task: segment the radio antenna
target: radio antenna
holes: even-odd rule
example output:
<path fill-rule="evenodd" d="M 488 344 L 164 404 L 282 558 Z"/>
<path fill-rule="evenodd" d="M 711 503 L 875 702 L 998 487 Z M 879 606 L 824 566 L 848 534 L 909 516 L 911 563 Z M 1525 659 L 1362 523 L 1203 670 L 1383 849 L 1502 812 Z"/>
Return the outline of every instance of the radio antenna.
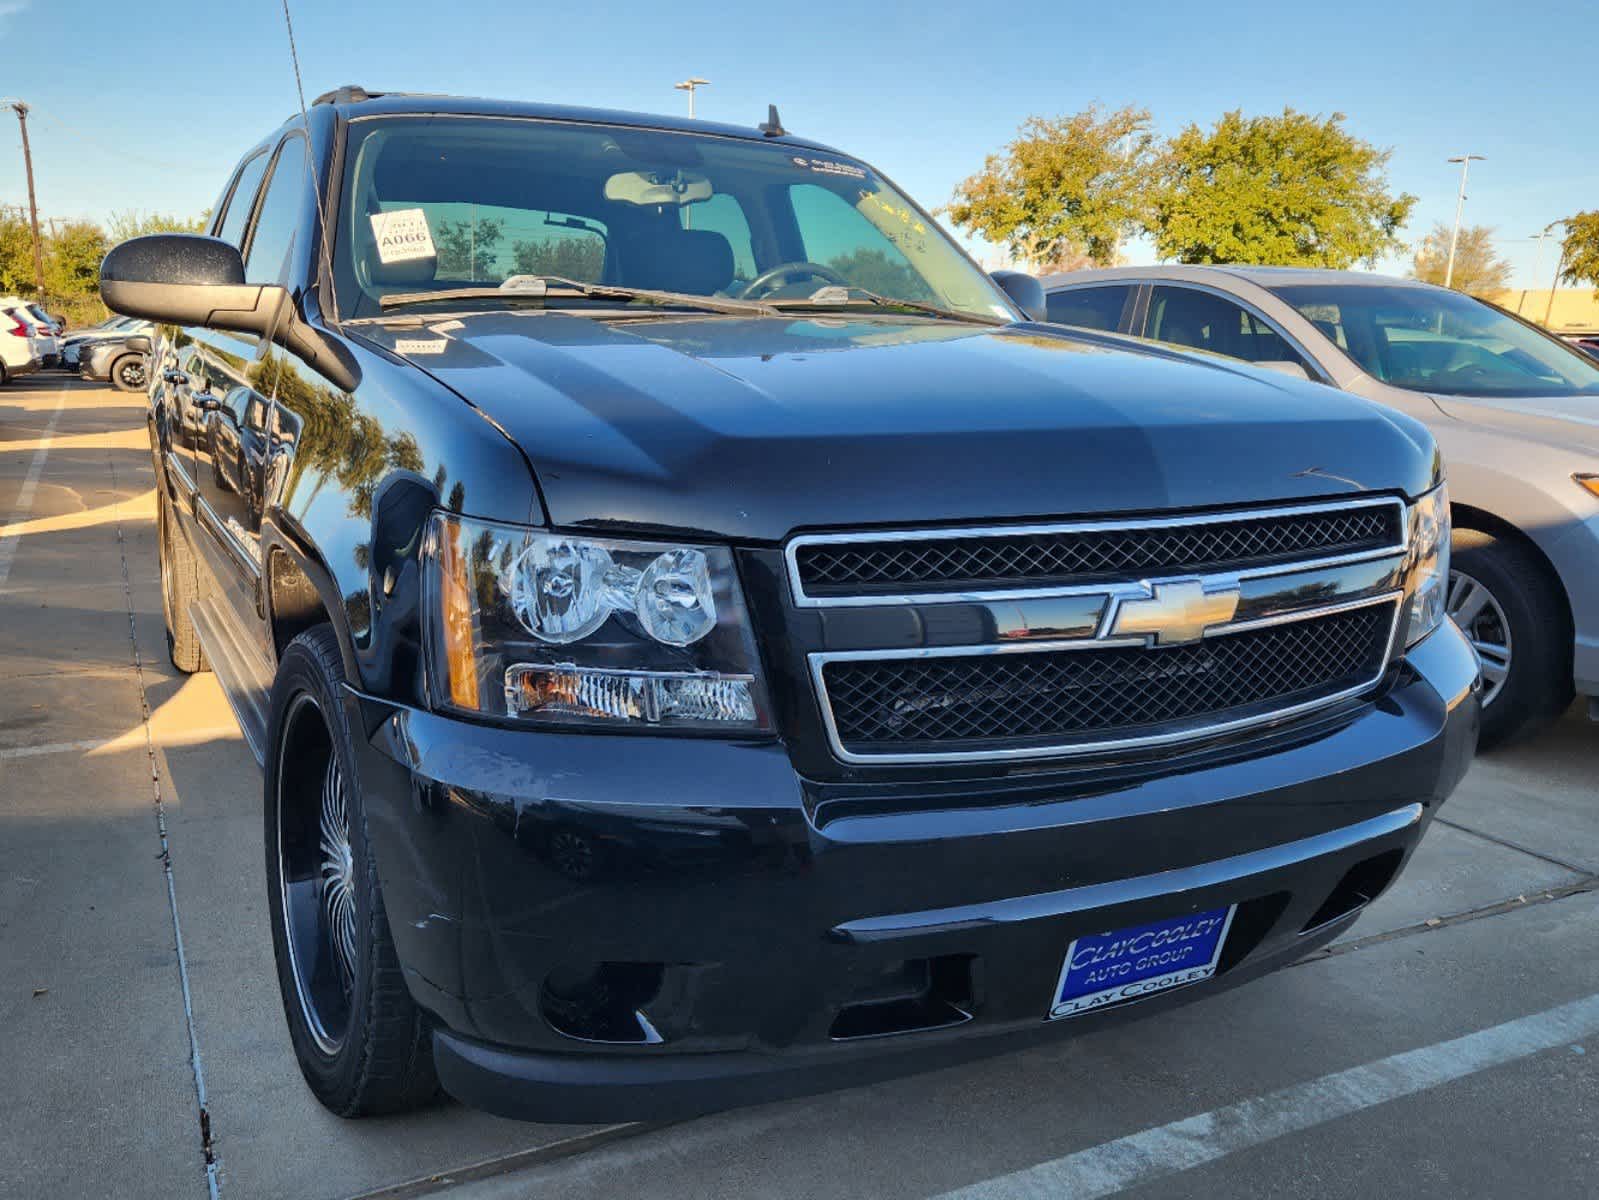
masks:
<path fill-rule="evenodd" d="M 309 122 L 300 66 L 288 0 L 281 0 L 304 134 L 303 141 L 307 172 L 311 180 L 317 209 L 320 235 L 320 266 L 325 272 L 333 308 L 332 323 L 342 331 L 339 315 L 335 280 L 331 259 L 331 242 L 328 219 L 324 201 L 324 190 L 317 176 L 316 166 L 311 148 Z M 323 313 L 326 319 L 330 314 Z"/>

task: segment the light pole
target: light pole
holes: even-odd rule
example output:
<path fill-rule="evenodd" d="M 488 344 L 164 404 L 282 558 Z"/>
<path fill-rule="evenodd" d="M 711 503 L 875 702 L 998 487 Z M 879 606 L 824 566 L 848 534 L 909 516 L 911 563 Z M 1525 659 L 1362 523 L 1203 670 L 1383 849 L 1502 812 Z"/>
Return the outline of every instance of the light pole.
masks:
<path fill-rule="evenodd" d="M 1485 156 L 1467 154 L 1462 156 L 1452 157 L 1447 160 L 1450 164 L 1459 163 L 1462 167 L 1461 179 L 1457 202 L 1457 207 L 1451 239 L 1444 286 L 1451 287 L 1457 246 L 1461 222 L 1470 161 L 1485 161 Z"/>
<path fill-rule="evenodd" d="M 706 79 L 697 77 L 692 77 L 674 84 L 675 90 L 685 90 L 688 94 L 688 114 L 691 120 L 695 118 L 695 92 L 697 88 L 709 85 L 710 81 Z"/>
<path fill-rule="evenodd" d="M 1546 304 L 1545 314 L 1542 323 L 1544 328 L 1548 330 L 1552 312 L 1552 308 L 1556 290 L 1563 271 L 1570 235 L 1569 225 L 1566 229 L 1566 237 L 1562 238 L 1561 248 Z M 1565 221 L 1551 222 L 1551 226 L 1556 225 L 1566 225 Z"/>
<path fill-rule="evenodd" d="M 1542 263 L 1545 242 L 1559 221 L 1555 221 L 1547 225 L 1538 234 L 1530 235 L 1528 240 L 1534 240 L 1537 244 L 1534 278 L 1535 284 L 1541 281 Z M 1523 289 L 1521 300 L 1518 304 L 1517 315 L 1520 315 L 1525 302 L 1527 289 Z"/>
<path fill-rule="evenodd" d="M 42 248 L 35 195 L 34 178 L 27 122 L 30 107 L 21 100 L 9 99 L 3 103 L 13 109 L 19 122 L 24 160 L 29 206 L 36 291 L 42 299 L 44 291 L 44 278 Z"/>

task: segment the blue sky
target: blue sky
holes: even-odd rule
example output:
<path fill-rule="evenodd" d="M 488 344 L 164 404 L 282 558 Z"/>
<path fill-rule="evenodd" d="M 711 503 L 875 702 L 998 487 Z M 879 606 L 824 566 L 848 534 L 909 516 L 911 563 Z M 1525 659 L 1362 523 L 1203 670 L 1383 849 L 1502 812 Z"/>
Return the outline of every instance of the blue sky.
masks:
<path fill-rule="evenodd" d="M 929 207 L 936 206 L 1031 114 L 1071 113 L 1094 102 L 1148 106 L 1165 133 L 1228 110 L 1346 112 L 1353 132 L 1393 151 L 1391 183 L 1421 198 L 1406 234 L 1417 239 L 1437 220 L 1452 220 L 1458 174 L 1444 159 L 1468 150 L 1488 157 L 1474 166 L 1466 221 L 1494 225 L 1518 286 L 1533 286 L 1534 232 L 1553 219 L 1599 205 L 1599 161 L 1590 144 L 1596 97 L 1591 3 L 1500 4 L 1354 0 L 1310 5 L 1281 1 L 988 5 L 855 0 L 730 5 L 692 1 L 566 5 L 510 0 L 291 3 L 308 96 L 346 81 L 381 88 L 488 95 L 650 111 L 681 111 L 686 100 L 671 84 L 693 73 L 712 80 L 697 101 L 701 117 L 754 125 L 776 101 L 789 128 L 868 159 Z M 105 0 L 0 0 L 0 95 L 29 101 L 41 215 L 103 219 L 113 208 L 196 212 L 211 203 L 240 151 L 296 107 L 280 0 L 162 0 L 147 10 Z M 25 203 L 19 138 L 9 112 L 0 126 L 0 204 Z"/>

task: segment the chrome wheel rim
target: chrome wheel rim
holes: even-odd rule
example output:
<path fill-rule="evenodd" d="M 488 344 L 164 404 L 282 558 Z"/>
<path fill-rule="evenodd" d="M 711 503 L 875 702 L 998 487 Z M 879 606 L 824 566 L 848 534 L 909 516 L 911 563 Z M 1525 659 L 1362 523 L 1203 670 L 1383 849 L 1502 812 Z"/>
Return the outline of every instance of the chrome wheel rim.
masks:
<path fill-rule="evenodd" d="M 277 769 L 277 847 L 282 917 L 294 997 L 309 1034 L 323 1053 L 331 1057 L 342 1047 L 349 1027 L 357 959 L 357 909 L 348 788 L 324 714 L 314 698 L 305 693 L 295 699 L 284 719 Z"/>
<path fill-rule="evenodd" d="M 120 375 L 123 383 L 132 388 L 141 388 L 145 382 L 145 369 L 142 362 L 125 363 L 120 369 Z"/>
<path fill-rule="evenodd" d="M 1513 654 L 1513 641 L 1508 620 L 1503 609 L 1486 585 L 1462 571 L 1452 569 L 1446 606 L 1449 615 L 1470 641 L 1482 663 L 1484 686 L 1483 703 L 1485 707 L 1493 703 L 1500 694 L 1511 670 Z"/>

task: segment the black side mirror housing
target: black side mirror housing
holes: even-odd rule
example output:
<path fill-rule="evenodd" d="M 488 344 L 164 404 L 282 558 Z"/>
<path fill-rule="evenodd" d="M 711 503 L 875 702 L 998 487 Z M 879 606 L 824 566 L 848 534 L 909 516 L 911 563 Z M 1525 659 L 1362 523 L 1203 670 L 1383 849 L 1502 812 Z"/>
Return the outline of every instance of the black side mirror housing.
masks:
<path fill-rule="evenodd" d="M 1041 285 L 1035 277 L 1020 271 L 1000 270 L 991 273 L 991 278 L 1030 319 L 1036 321 L 1045 321 L 1047 317 L 1045 296 Z"/>
<path fill-rule="evenodd" d="M 353 390 L 360 379 L 359 367 L 345 345 L 303 319 L 287 288 L 246 283 L 243 262 L 237 247 L 220 239 L 194 234 L 156 234 L 124 241 L 107 254 L 101 266 L 101 295 L 108 308 L 118 313 L 171 325 L 204 327 L 252 334 L 285 347 L 344 390 Z"/>
<path fill-rule="evenodd" d="M 147 354 L 151 353 L 153 348 L 149 335 L 140 334 L 131 336 L 125 339 L 124 344 L 127 349 L 137 352 Z"/>

